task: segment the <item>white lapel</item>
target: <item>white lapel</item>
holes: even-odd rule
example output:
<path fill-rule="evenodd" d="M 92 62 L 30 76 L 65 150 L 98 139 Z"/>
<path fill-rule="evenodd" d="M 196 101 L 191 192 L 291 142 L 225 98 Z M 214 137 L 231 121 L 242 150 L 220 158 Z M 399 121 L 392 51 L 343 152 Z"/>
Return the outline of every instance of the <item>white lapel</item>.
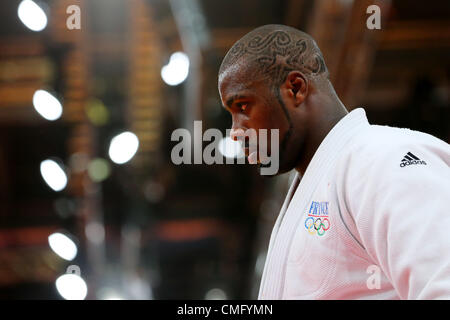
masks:
<path fill-rule="evenodd" d="M 268 250 L 268 254 L 270 253 L 272 245 L 277 233 L 278 233 L 279 227 L 290 202 L 292 201 L 293 197 L 294 190 L 300 178 L 298 172 L 296 172 L 293 180 L 289 188 L 288 192 L 286 196 L 279 214 L 276 220 L 271 236 Z"/>
<path fill-rule="evenodd" d="M 284 281 L 286 262 L 292 240 L 298 225 L 314 192 L 339 155 L 340 151 L 363 125 L 369 126 L 364 109 L 358 108 L 349 113 L 335 125 L 322 142 L 315 153 L 288 206 L 287 202 L 291 197 L 287 197 L 274 227 L 271 238 L 261 283 L 259 295 L 259 299 L 281 299 L 284 287 Z M 295 181 L 295 178 L 289 192 L 292 192 Z"/>
<path fill-rule="evenodd" d="M 279 214 L 274 225 L 271 235 L 268 248 L 266 258 L 270 257 L 273 244 L 275 238 L 278 232 L 279 228 L 289 204 L 293 201 L 293 193 L 296 186 L 300 178 L 298 172 L 296 172 L 293 180 L 289 188 L 288 192 L 286 196 Z M 265 281 L 266 273 L 267 275 L 266 269 L 268 265 L 266 261 L 264 268 L 263 274 L 261 279 L 261 283 L 259 293 L 259 298 L 261 298 L 262 291 L 263 285 L 262 285 Z"/>

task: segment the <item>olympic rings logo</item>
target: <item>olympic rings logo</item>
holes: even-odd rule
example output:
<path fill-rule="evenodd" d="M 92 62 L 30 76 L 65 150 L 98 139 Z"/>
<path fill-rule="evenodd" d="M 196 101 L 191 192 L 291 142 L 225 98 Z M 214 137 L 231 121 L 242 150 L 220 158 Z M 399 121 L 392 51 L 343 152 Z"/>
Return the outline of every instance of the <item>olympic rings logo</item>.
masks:
<path fill-rule="evenodd" d="M 317 233 L 317 235 L 322 236 L 324 235 L 326 231 L 330 228 L 330 223 L 327 217 L 323 218 L 317 217 L 318 218 L 311 217 L 307 217 L 305 221 L 305 227 L 308 231 L 308 233 L 313 235 Z"/>

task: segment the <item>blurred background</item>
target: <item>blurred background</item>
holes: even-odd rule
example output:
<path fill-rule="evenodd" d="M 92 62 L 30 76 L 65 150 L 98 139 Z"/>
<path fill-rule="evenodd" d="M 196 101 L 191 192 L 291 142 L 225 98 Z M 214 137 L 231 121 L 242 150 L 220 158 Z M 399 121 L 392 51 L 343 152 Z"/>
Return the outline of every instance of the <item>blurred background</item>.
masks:
<path fill-rule="evenodd" d="M 203 129 L 218 128 L 224 133 L 231 125 L 231 118 L 221 107 L 217 86 L 217 74 L 222 58 L 235 41 L 254 28 L 269 23 L 286 24 L 310 33 L 322 48 L 336 91 L 348 109 L 364 107 L 371 123 L 411 128 L 429 133 L 445 141 L 450 142 L 450 1 L 281 0 L 2 0 L 0 6 L 0 299 L 256 299 L 271 229 L 286 194 L 290 176 L 260 177 L 255 167 L 247 165 L 173 165 L 170 156 L 172 148 L 171 133 L 178 128 L 192 129 L 194 120 L 203 120 Z M 368 30 L 366 8 L 373 3 L 381 7 L 381 30 Z"/>

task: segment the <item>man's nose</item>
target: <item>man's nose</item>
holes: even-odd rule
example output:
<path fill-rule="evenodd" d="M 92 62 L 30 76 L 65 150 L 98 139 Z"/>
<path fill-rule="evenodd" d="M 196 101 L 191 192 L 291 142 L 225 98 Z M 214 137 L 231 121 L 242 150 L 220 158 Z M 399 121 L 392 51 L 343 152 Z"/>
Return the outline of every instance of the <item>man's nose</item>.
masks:
<path fill-rule="evenodd" d="M 245 131 L 243 129 L 239 128 L 237 128 L 237 129 L 233 127 L 230 132 L 230 136 L 234 141 L 238 141 L 239 139 L 245 135 Z"/>

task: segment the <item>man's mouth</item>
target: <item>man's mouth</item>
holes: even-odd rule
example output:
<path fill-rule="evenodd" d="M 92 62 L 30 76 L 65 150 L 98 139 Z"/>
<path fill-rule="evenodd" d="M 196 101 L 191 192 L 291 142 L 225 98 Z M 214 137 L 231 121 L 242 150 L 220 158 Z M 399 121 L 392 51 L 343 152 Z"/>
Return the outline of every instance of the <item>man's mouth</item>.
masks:
<path fill-rule="evenodd" d="M 258 154 L 257 151 L 253 151 L 250 155 L 247 156 L 248 162 L 251 164 L 256 164 L 260 163 L 258 158 Z"/>
<path fill-rule="evenodd" d="M 258 146 L 256 145 L 251 145 L 249 140 L 248 137 L 244 137 L 246 138 L 240 140 L 242 148 L 247 159 L 250 164 L 259 164 L 260 162 L 258 155 Z"/>
<path fill-rule="evenodd" d="M 247 159 L 250 164 L 256 164 L 260 163 L 259 159 L 258 158 L 258 150 L 256 146 L 252 148 L 248 147 L 243 148 L 243 150 Z"/>

